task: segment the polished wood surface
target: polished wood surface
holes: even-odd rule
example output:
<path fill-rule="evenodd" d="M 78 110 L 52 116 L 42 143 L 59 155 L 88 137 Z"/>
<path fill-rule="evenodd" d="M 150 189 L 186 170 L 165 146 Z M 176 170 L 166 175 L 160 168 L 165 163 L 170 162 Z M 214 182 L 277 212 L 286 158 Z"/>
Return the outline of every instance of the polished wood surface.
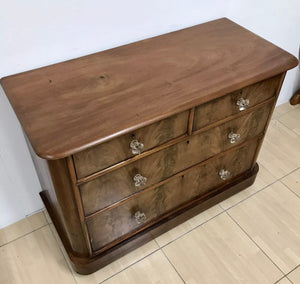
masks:
<path fill-rule="evenodd" d="M 195 169 L 180 177 L 174 179 L 162 186 L 146 192 L 126 202 L 121 205 L 99 215 L 88 221 L 88 228 L 90 233 L 93 251 L 99 249 L 111 242 L 120 238 L 140 228 L 144 224 L 138 224 L 133 215 L 138 211 L 145 213 L 147 219 L 145 223 L 149 224 L 155 219 L 198 196 L 202 195 L 220 184 L 224 184 L 224 180 L 220 179 L 219 172 L 222 169 L 230 170 L 231 178 L 233 178 L 249 169 L 252 164 L 252 160 L 257 144 L 255 141 L 216 160 Z"/>
<path fill-rule="evenodd" d="M 174 145 L 128 165 L 104 175 L 92 181 L 80 185 L 81 196 L 83 201 L 84 210 L 86 215 L 91 214 L 119 200 L 131 195 L 173 175 L 189 167 L 223 151 L 261 133 L 263 130 L 272 104 L 268 104 L 260 108 L 237 119 L 231 121 L 200 134 L 191 136 L 184 141 Z M 144 186 L 136 187 L 133 178 L 137 173 L 147 178 L 147 182 Z M 228 134 L 232 131 L 238 133 L 242 136 L 236 144 L 229 143 Z"/>
<path fill-rule="evenodd" d="M 259 81 L 272 77 L 296 66 L 298 62 L 295 57 L 227 19 L 223 18 L 189 28 L 69 61 L 3 78 L 1 83 L 36 153 L 45 159 L 56 159 L 65 157 L 173 115 Z"/>
<path fill-rule="evenodd" d="M 198 130 L 214 122 L 235 114 L 240 112 L 237 102 L 239 98 L 249 99 L 249 107 L 254 106 L 274 96 L 275 96 L 277 90 L 280 82 L 281 74 L 270 79 L 251 85 L 239 90 L 233 92 L 223 97 L 219 98 L 215 100 L 201 105 L 197 107 L 195 111 L 194 130 Z"/>
<path fill-rule="evenodd" d="M 188 125 L 189 112 L 187 111 L 180 114 L 176 115 L 140 129 L 99 145 L 78 153 L 73 156 L 76 169 L 77 178 L 81 178 L 88 175 L 113 165 L 124 160 L 134 156 L 132 153 L 130 146 L 131 141 L 136 140 L 144 144 L 142 153 L 146 151 L 187 133 Z"/>

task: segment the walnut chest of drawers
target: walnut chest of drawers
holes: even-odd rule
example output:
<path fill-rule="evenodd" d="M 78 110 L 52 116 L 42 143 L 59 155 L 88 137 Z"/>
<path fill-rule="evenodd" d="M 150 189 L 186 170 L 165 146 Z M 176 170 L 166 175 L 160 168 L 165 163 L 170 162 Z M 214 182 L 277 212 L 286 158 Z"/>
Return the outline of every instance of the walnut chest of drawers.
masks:
<path fill-rule="evenodd" d="M 3 78 L 1 83 L 24 130 L 43 189 L 41 196 L 74 266 L 75 270 L 83 274 L 91 273 L 200 212 L 252 184 L 258 170 L 256 160 L 286 72 L 298 64 L 295 57 L 227 19 L 223 18 L 193 27 L 57 64 Z"/>

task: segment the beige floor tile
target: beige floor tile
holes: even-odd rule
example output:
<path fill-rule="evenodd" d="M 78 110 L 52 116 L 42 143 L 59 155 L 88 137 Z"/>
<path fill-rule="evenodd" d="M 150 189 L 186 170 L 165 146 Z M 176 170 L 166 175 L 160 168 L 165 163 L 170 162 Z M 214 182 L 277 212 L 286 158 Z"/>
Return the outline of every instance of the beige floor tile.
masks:
<path fill-rule="evenodd" d="M 72 269 L 70 261 L 61 241 L 53 224 L 51 224 L 51 229 L 65 257 L 68 263 L 69 267 L 73 272 L 73 274 L 78 284 L 90 284 L 99 283 L 119 272 L 129 266 L 150 254 L 159 248 L 155 242 L 156 241 L 152 241 L 140 247 L 124 256 L 110 264 L 92 274 L 88 275 L 81 275 L 77 273 Z"/>
<path fill-rule="evenodd" d="M 279 117 L 278 120 L 290 129 L 292 130 L 299 135 L 300 135 L 300 108 L 298 108 L 296 109 L 291 111 Z"/>
<path fill-rule="evenodd" d="M 262 191 L 234 207 L 229 210 L 228 212 L 259 246 L 273 261 L 284 273 L 287 273 L 297 266 L 300 262 L 300 199 L 295 195 L 284 185 L 280 182 L 276 182 Z"/>
<path fill-rule="evenodd" d="M 300 267 L 299 265 L 296 269 L 289 274 L 288 275 L 289 280 L 290 280 L 295 284 L 299 284 L 300 282 Z"/>
<path fill-rule="evenodd" d="M 299 197 L 300 195 L 300 169 L 298 169 L 282 179 L 281 181 L 290 189 L 295 192 Z"/>
<path fill-rule="evenodd" d="M 164 284 L 171 283 L 169 284 L 183 283 L 183 282 L 178 275 L 172 266 L 168 261 L 161 251 L 157 251 L 144 259 L 125 270 L 105 282 L 105 284 L 153 284 L 157 284 L 159 283 Z"/>
<path fill-rule="evenodd" d="M 163 248 L 166 254 L 186 283 L 220 283 L 224 284 L 243 283 L 273 283 L 282 277 L 283 275 L 276 267 L 234 222 L 225 212 Z"/>
<path fill-rule="evenodd" d="M 259 171 L 257 175 L 256 179 L 253 185 L 242 191 L 236 194 L 220 203 L 220 206 L 225 209 L 227 209 L 233 206 L 239 202 L 245 199 L 251 195 L 265 187 L 270 184 L 277 180 L 276 179 L 266 168 L 265 168 L 261 165 L 259 165 Z"/>
<path fill-rule="evenodd" d="M 299 109 L 300 107 L 299 105 L 293 106 L 288 103 L 284 103 L 286 104 L 283 104 L 275 108 L 274 112 L 272 116 L 273 119 L 276 119 L 292 110 Z"/>
<path fill-rule="evenodd" d="M 258 157 L 259 164 L 265 167 L 274 176 L 278 179 L 289 173 L 299 167 L 300 167 L 300 137 L 296 133 L 289 129 L 277 120 L 272 120 L 271 122 L 265 138 L 263 144 L 260 154 Z"/>
<path fill-rule="evenodd" d="M 94 273 L 89 275 L 80 275 L 74 272 L 74 275 L 78 284 L 91 284 L 91 283 L 95 284 L 100 282 L 110 277 L 129 266 L 158 249 L 157 245 L 154 241 L 150 241 L 150 242 L 129 253 L 121 258 L 108 265 Z"/>
<path fill-rule="evenodd" d="M 55 238 L 56 241 L 66 261 L 69 268 L 72 273 L 73 274 L 77 272 L 74 272 L 72 267 L 71 262 L 66 251 L 58 234 L 52 222 L 51 224 L 49 224 L 50 229 Z"/>
<path fill-rule="evenodd" d="M 221 213 L 223 210 L 217 205 L 216 205 L 194 217 L 167 232 L 156 238 L 158 245 L 162 247 L 163 246 L 172 241 L 201 224 Z"/>
<path fill-rule="evenodd" d="M 287 278 L 286 277 L 282 278 L 279 282 L 276 282 L 276 284 L 291 284 L 290 280 Z"/>
<path fill-rule="evenodd" d="M 1 246 L 16 239 L 25 235 L 47 224 L 46 220 L 42 211 L 31 216 L 25 218 L 15 223 L 0 230 L 0 246 Z"/>
<path fill-rule="evenodd" d="M 37 284 L 44 283 L 42 284 L 53 283 L 51 284 L 62 283 L 67 284 L 72 283 L 76 283 L 55 240 L 48 225 L 44 227 L 25 236 L 0 248 L 0 283 L 8 283 Z"/>
<path fill-rule="evenodd" d="M 43 211 L 48 224 L 52 224 L 52 221 L 46 209 Z"/>

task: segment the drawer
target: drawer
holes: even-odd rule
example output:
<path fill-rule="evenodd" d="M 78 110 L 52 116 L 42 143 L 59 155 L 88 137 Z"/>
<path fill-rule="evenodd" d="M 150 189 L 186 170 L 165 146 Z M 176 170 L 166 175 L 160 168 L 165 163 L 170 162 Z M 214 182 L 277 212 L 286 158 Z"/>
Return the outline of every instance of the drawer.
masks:
<path fill-rule="evenodd" d="M 259 134 L 263 131 L 266 122 L 272 105 L 268 104 L 260 108 L 237 119 L 232 120 L 202 133 L 190 136 L 189 139 L 176 144 L 115 170 L 83 184 L 80 187 L 84 210 L 86 215 L 91 214 L 120 200 L 173 175 L 189 167 L 244 141 Z M 239 141 L 232 141 L 228 137 L 229 133 L 240 134 Z"/>
<path fill-rule="evenodd" d="M 193 130 L 195 131 L 200 129 L 212 123 L 225 118 L 229 116 L 240 112 L 249 107 L 254 106 L 270 98 L 275 95 L 276 91 L 279 86 L 281 75 L 269 79 L 249 86 L 242 89 L 229 94 L 225 96 L 196 107 L 195 112 Z M 239 107 L 236 103 L 241 102 L 248 99 L 249 105 L 244 107 Z"/>
<path fill-rule="evenodd" d="M 108 167 L 157 146 L 186 133 L 187 132 L 189 111 L 186 111 L 137 130 L 99 145 L 78 153 L 73 156 L 77 177 L 81 178 Z"/>
<path fill-rule="evenodd" d="M 187 202 L 206 193 L 210 190 L 226 182 L 249 169 L 252 163 L 255 150 L 258 142 L 254 141 L 244 146 L 229 152 L 223 157 L 213 160 L 206 164 L 193 169 L 184 175 L 175 178 L 160 187 L 143 192 L 119 205 L 96 216 L 87 221 L 87 224 L 91 240 L 92 248 L 94 251 L 100 249 L 108 244 L 134 232 L 135 231 L 161 217 L 165 214 L 177 208 Z M 225 176 L 224 172 L 230 175 Z"/>

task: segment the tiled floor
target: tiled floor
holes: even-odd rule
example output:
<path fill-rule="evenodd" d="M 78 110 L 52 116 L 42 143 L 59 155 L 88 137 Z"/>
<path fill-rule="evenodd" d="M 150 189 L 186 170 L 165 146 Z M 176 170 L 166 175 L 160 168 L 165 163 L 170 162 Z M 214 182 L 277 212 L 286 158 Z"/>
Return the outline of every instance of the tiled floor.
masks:
<path fill-rule="evenodd" d="M 300 284 L 300 106 L 295 107 L 285 104 L 276 109 L 259 158 L 260 171 L 254 185 L 204 212 L 93 274 L 86 276 L 79 275 L 72 271 L 66 253 L 46 212 L 41 212 L 20 221 L 0 231 L 0 283 L 39 283 L 64 283 L 108 283 L 131 283 L 223 283 L 274 283 L 285 284 L 289 283 Z"/>

